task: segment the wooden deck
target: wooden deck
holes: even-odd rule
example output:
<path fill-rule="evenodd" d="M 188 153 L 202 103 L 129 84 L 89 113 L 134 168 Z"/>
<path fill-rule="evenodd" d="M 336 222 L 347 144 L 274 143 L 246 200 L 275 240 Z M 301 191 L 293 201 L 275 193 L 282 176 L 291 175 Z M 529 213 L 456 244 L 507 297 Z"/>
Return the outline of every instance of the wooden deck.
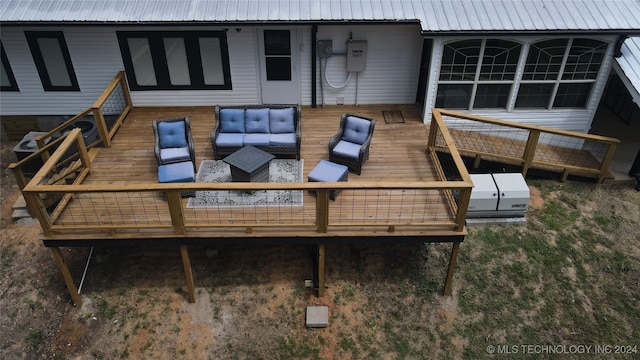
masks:
<path fill-rule="evenodd" d="M 337 131 L 342 113 L 347 112 L 375 118 L 377 121 L 371 148 L 370 158 L 366 163 L 361 176 L 350 173 L 349 181 L 394 181 L 400 179 L 411 181 L 439 181 L 436 173 L 426 156 L 428 126 L 423 124 L 419 113 L 414 105 L 388 106 L 337 106 L 321 108 L 302 107 L 302 134 L 301 157 L 304 161 L 304 172 L 305 176 L 322 159 L 328 159 L 327 145 L 330 137 Z M 195 144 L 197 166 L 202 160 L 213 159 L 213 152 L 210 140 L 210 133 L 214 125 L 213 107 L 157 108 L 134 108 L 129 114 L 113 140 L 112 147 L 103 149 L 92 165 L 92 174 L 84 183 L 91 184 L 121 184 L 135 182 L 157 182 L 157 164 L 153 152 L 154 137 L 151 125 L 152 120 L 169 117 L 186 115 L 190 116 L 193 137 Z M 394 111 L 401 111 L 406 123 L 386 124 L 381 111 Z"/>
<path fill-rule="evenodd" d="M 331 202 L 330 222 L 343 224 L 320 234 L 316 226 L 316 197 L 304 191 L 303 206 L 274 210 L 268 207 L 254 207 L 247 216 L 247 209 L 230 209 L 226 211 L 186 208 L 187 199 L 181 199 L 188 230 L 185 234 L 176 234 L 171 227 L 171 209 L 157 195 L 128 199 L 121 194 L 99 191 L 110 186 L 154 188 L 157 184 L 157 165 L 153 150 L 154 137 L 151 122 L 161 118 L 189 115 L 196 152 L 196 164 L 213 159 L 213 152 L 210 141 L 210 133 L 214 126 L 213 107 L 154 107 L 150 108 L 133 108 L 113 139 L 111 148 L 102 148 L 91 166 L 91 173 L 82 183 L 96 189 L 94 193 L 77 194 L 57 220 L 57 224 L 75 226 L 81 222 L 84 232 L 52 234 L 43 238 L 46 245 L 92 244 L 98 240 L 157 239 L 179 239 L 179 243 L 216 243 L 233 242 L 240 238 L 250 239 L 254 242 L 304 242 L 305 237 L 325 238 L 325 242 L 342 241 L 346 238 L 384 237 L 388 241 L 440 241 L 449 238 L 453 241 L 461 241 L 466 231 L 454 230 L 456 215 L 446 191 L 433 190 L 413 193 L 408 197 L 396 194 L 399 190 L 384 190 L 364 195 L 348 190 L 343 191 L 335 202 Z M 360 176 L 350 172 L 348 186 L 355 186 L 359 183 L 395 184 L 399 181 L 420 183 L 441 181 L 431 158 L 427 153 L 428 125 L 423 124 L 418 110 L 412 105 L 381 105 L 377 106 L 337 106 L 322 108 L 303 107 L 301 158 L 304 162 L 303 178 L 306 183 L 306 176 L 321 159 L 328 159 L 328 141 L 338 128 L 340 117 L 344 111 L 377 119 L 369 158 Z M 376 219 L 365 213 L 371 211 L 373 206 L 396 217 L 398 226 L 390 226 L 387 220 L 377 227 L 347 226 L 349 222 L 375 224 Z M 102 228 L 102 218 L 121 217 L 123 225 L 131 228 L 108 232 Z M 409 199 L 431 216 L 428 220 L 414 219 L 415 215 L 403 202 Z M 228 223 L 235 222 L 231 228 L 206 227 L 211 223 Z M 401 225 L 421 224 L 425 222 L 434 223 L 429 227 L 412 228 Z M 394 112 L 389 124 L 385 122 L 383 112 Z M 91 212 L 101 216 L 79 218 L 77 215 Z M 395 196 L 392 200 L 379 201 L 387 195 Z M 264 227 L 255 224 L 257 219 L 265 223 Z M 241 220 L 245 217 L 250 217 L 247 225 Z M 163 224 L 168 225 L 165 230 L 157 228 Z M 398 120 L 400 113 L 404 122 Z M 147 227 L 156 227 L 151 231 Z"/>

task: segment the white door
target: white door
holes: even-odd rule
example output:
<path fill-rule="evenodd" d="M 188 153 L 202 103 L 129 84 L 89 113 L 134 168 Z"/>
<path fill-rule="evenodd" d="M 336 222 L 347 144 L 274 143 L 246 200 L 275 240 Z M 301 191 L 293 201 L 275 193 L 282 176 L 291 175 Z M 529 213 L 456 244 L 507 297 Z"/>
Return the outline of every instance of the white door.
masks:
<path fill-rule="evenodd" d="M 297 44 L 298 35 L 296 30 L 276 29 L 266 29 L 259 32 L 261 87 L 262 100 L 263 104 L 299 104 L 301 97 L 299 86 L 300 82 L 299 76 L 300 56 Z"/>

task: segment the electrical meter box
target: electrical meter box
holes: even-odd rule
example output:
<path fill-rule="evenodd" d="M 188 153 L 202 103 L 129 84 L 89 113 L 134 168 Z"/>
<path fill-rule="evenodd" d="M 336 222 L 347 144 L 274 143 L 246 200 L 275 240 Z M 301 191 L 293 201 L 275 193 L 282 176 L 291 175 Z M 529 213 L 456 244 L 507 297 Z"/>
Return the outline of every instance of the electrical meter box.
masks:
<path fill-rule="evenodd" d="M 527 209 L 530 196 L 530 191 L 521 173 L 496 173 L 494 174 L 470 174 L 471 178 L 474 183 L 474 187 L 471 194 L 467 215 L 468 218 L 487 217 L 524 217 Z"/>
<path fill-rule="evenodd" d="M 322 58 L 326 58 L 334 56 L 333 55 L 333 53 L 332 40 L 319 40 L 317 43 L 317 51 L 318 57 Z"/>
<path fill-rule="evenodd" d="M 346 72 L 360 72 L 365 71 L 366 67 L 367 47 L 367 40 L 352 40 L 347 43 L 347 49 Z"/>

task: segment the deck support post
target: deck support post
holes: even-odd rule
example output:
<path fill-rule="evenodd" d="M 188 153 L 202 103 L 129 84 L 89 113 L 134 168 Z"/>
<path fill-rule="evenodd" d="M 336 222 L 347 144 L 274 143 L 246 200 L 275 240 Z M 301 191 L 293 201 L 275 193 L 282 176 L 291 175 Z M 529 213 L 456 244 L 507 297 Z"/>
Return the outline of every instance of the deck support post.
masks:
<path fill-rule="evenodd" d="M 522 172 L 523 177 L 526 177 L 528 171 L 531 166 L 535 156 L 535 152 L 539 141 L 540 135 L 540 130 L 531 129 L 529 134 L 528 139 L 526 143 L 523 155 L 523 159 Z"/>
<path fill-rule="evenodd" d="M 313 244 L 312 247 L 313 274 L 313 286 L 317 289 L 318 293 L 318 297 L 322 297 L 325 285 L 324 272 L 325 274 L 325 244 Z"/>
<path fill-rule="evenodd" d="M 65 262 L 59 247 L 52 247 L 51 250 L 57 266 L 62 274 L 66 285 L 70 295 L 72 299 L 76 306 L 82 306 L 82 301 L 77 288 L 74 282 L 68 267 Z"/>
<path fill-rule="evenodd" d="M 476 154 L 474 161 L 473 166 L 474 169 L 478 169 L 480 166 L 480 165 L 482 158 L 480 154 Z"/>
<path fill-rule="evenodd" d="M 329 219 L 329 189 L 316 189 L 316 220 L 317 232 L 322 233 L 326 233 L 327 231 Z M 324 274 L 325 272 L 325 244 L 314 245 L 313 257 L 314 285 L 317 289 L 318 293 L 318 297 L 322 297 L 324 292 L 325 282 Z"/>
<path fill-rule="evenodd" d="M 446 279 L 443 293 L 445 297 L 451 295 L 451 285 L 453 276 L 455 269 L 458 254 L 459 250 L 460 242 L 453 243 Z"/>
<path fill-rule="evenodd" d="M 186 245 L 181 245 L 180 250 L 187 284 L 189 300 L 190 303 L 195 303 L 195 287 L 194 280 L 187 247 Z"/>

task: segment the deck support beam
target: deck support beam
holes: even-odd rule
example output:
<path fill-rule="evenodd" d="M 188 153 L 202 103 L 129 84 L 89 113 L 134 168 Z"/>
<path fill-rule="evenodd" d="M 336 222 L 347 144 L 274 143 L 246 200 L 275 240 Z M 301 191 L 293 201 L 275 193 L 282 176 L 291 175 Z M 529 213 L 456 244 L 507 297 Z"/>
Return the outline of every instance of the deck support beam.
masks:
<path fill-rule="evenodd" d="M 72 299 L 76 306 L 82 306 L 82 301 L 77 288 L 74 282 L 68 267 L 65 262 L 59 247 L 52 247 L 51 250 L 57 266 L 62 274 L 66 285 L 70 295 Z"/>
<path fill-rule="evenodd" d="M 192 269 L 188 252 L 187 245 L 181 245 L 180 250 L 187 284 L 189 301 L 191 303 L 195 303 L 195 286 Z"/>
<path fill-rule="evenodd" d="M 447 296 L 451 295 L 451 285 L 453 276 L 455 269 L 458 254 L 459 250 L 460 242 L 454 242 L 452 248 L 445 284 L 443 295 Z"/>

